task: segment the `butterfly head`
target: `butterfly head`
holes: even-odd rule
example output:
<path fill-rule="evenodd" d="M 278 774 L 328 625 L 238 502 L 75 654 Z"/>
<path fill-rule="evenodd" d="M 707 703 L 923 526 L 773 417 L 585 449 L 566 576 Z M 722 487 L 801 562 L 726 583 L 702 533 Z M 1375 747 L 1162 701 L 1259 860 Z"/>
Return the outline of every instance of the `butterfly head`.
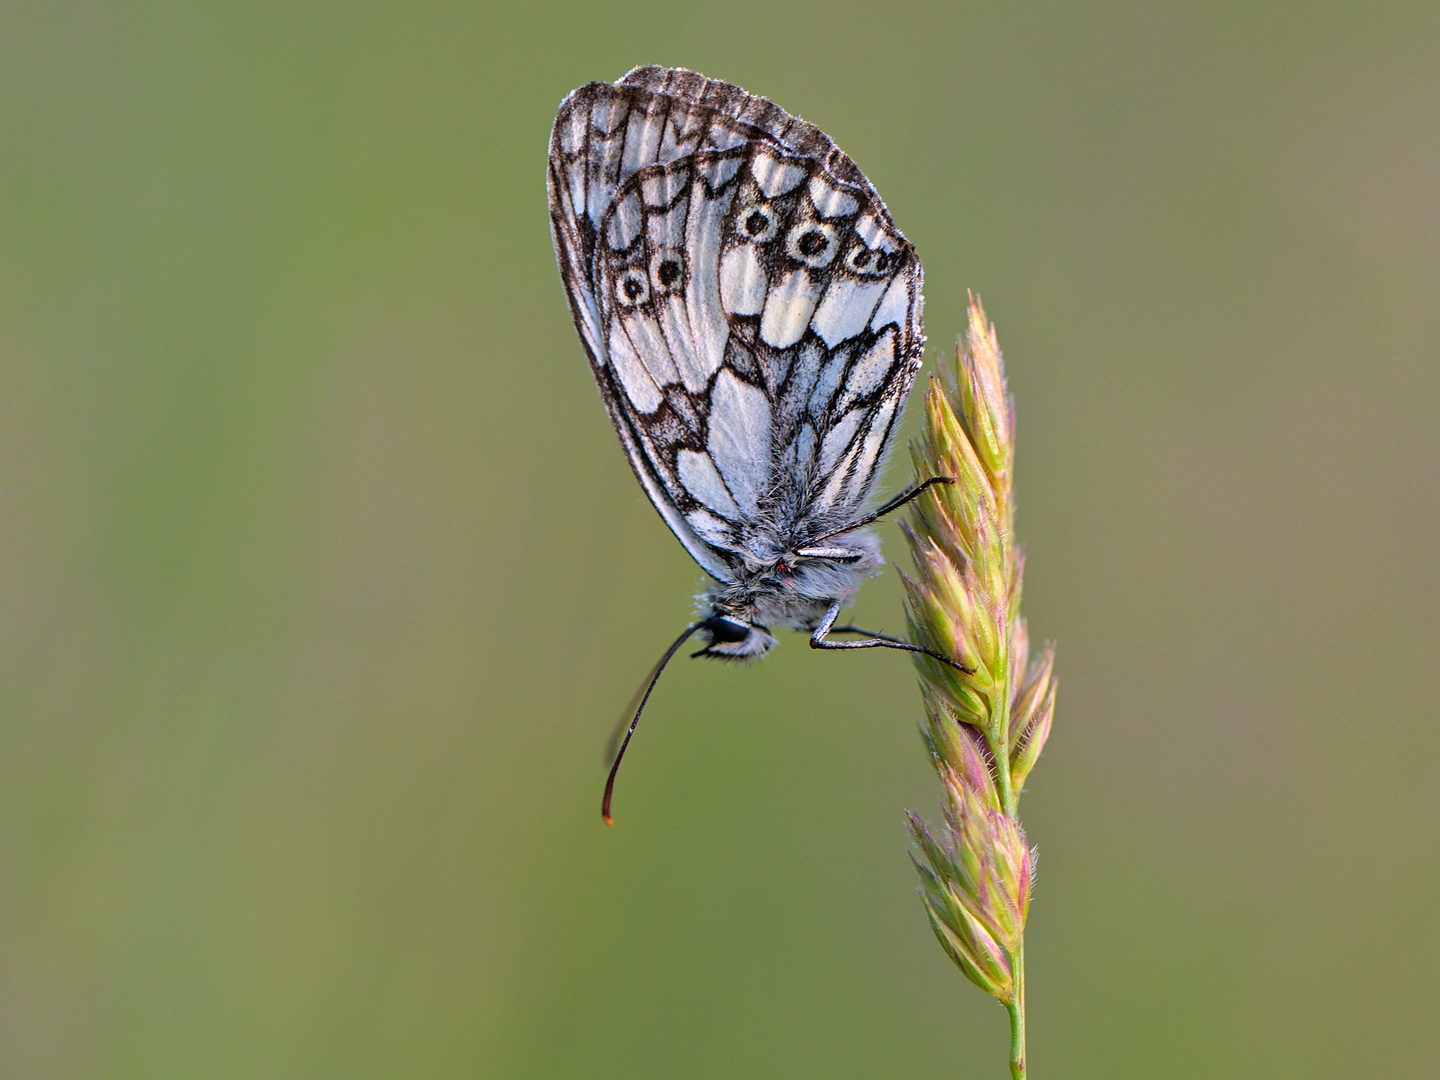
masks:
<path fill-rule="evenodd" d="M 717 609 L 704 619 L 698 632 L 706 638 L 706 646 L 694 655 L 720 659 L 745 661 L 761 658 L 776 644 L 776 640 L 766 627 L 754 624 L 739 614 L 728 613 Z"/>

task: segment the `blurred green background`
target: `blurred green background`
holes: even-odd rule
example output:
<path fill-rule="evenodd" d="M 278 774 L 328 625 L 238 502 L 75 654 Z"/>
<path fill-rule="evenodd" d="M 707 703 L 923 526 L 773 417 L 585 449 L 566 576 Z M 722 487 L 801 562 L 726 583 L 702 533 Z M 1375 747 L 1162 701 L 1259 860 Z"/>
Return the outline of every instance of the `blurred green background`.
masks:
<path fill-rule="evenodd" d="M 901 810 L 935 808 L 910 666 L 898 655 L 820 656 L 794 637 L 758 668 L 678 663 L 660 686 L 621 783 L 615 830 L 599 823 L 603 740 L 637 681 L 685 620 L 701 576 L 644 500 L 614 441 L 566 311 L 548 238 L 543 166 L 553 109 L 571 87 L 645 63 L 684 64 L 767 95 L 826 129 L 870 175 L 926 262 L 931 354 L 954 341 L 972 287 L 997 323 L 1020 413 L 1019 492 L 1032 634 L 1059 640 L 1059 719 L 1023 807 L 1042 861 L 1029 931 L 1031 1071 L 1044 1078 L 1431 1076 L 1440 1060 L 1440 736 L 1433 690 L 1440 647 L 1440 7 L 1417 5 L 600 4 L 582 5 L 46 3 L 0 5 L 0 1076 L 11 1077 L 1001 1077 L 1004 1013 L 955 972 L 929 935 L 907 860 Z M 893 572 L 862 590 L 856 620 L 897 628 L 900 595 Z"/>

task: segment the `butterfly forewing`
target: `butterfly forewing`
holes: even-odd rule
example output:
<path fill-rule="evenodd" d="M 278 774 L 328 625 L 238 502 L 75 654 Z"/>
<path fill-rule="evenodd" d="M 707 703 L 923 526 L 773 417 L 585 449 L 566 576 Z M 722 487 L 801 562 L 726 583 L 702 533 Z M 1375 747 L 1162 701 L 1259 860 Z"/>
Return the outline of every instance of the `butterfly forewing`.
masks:
<path fill-rule="evenodd" d="M 552 230 L 567 297 L 603 398 L 633 468 L 661 515 L 701 566 L 720 581 L 733 580 L 766 531 L 814 536 L 854 516 L 869 493 L 922 353 L 920 263 L 861 171 L 818 129 L 729 84 L 679 70 L 640 67 L 617 83 L 582 86 L 562 103 L 551 139 L 549 182 Z"/>

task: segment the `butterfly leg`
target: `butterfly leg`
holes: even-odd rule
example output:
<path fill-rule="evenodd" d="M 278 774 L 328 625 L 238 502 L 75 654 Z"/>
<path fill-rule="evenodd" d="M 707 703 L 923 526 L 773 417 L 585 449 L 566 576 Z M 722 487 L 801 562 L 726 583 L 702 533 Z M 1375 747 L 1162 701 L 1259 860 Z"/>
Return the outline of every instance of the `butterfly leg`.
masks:
<path fill-rule="evenodd" d="M 872 523 L 900 508 L 913 500 L 935 484 L 955 484 L 955 477 L 937 476 L 926 480 L 891 499 L 876 510 L 838 528 L 829 531 L 808 541 L 806 545 L 812 547 L 822 541 L 849 531 Z"/>
<path fill-rule="evenodd" d="M 834 626 L 829 630 L 829 634 L 854 634 L 877 639 L 883 642 L 908 645 L 904 640 L 887 635 L 882 632 L 870 631 L 850 624 L 842 626 Z"/>
<path fill-rule="evenodd" d="M 850 626 L 837 628 L 833 625 L 838 616 L 843 600 L 836 600 L 830 607 L 810 638 L 811 649 L 858 649 L 886 647 L 923 654 L 968 674 L 974 674 L 973 669 L 968 668 L 953 659 L 912 643 L 882 635 L 872 635 L 863 640 L 842 642 L 828 640 L 828 634 L 843 632 L 866 632 Z"/>

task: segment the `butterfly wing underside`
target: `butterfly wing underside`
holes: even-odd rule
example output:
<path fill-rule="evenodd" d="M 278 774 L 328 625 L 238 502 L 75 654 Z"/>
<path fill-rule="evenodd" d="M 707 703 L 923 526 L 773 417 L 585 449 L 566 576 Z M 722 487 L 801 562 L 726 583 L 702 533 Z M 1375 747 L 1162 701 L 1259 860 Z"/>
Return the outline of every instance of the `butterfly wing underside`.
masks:
<path fill-rule="evenodd" d="M 657 510 L 701 567 L 720 581 L 730 581 L 767 538 L 802 539 L 853 519 L 867 499 L 923 353 L 921 264 L 864 175 L 820 130 L 731 85 L 679 69 L 637 68 L 615 84 L 593 83 L 574 91 L 561 105 L 551 137 L 548 181 L 553 240 L 570 307 L 603 399 L 633 469 Z"/>

